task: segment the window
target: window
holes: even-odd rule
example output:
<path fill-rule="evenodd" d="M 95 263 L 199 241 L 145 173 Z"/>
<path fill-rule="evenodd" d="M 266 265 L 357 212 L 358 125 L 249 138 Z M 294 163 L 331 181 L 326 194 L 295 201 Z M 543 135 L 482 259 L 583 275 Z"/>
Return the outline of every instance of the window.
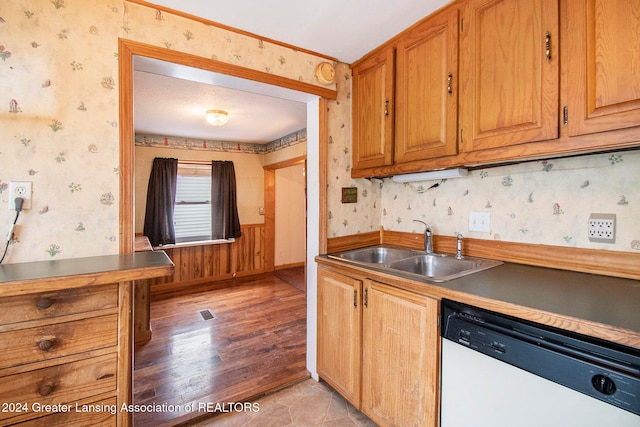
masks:
<path fill-rule="evenodd" d="M 229 240 L 243 236 L 237 211 L 236 179 L 233 161 L 215 161 L 209 163 L 180 161 L 174 158 L 154 158 L 148 186 L 144 226 L 143 231 L 154 247 L 163 245 L 206 240 Z"/>
<path fill-rule="evenodd" d="M 178 167 L 174 216 L 175 238 L 176 243 L 205 240 L 209 240 L 211 236 L 211 165 L 179 162 Z"/>

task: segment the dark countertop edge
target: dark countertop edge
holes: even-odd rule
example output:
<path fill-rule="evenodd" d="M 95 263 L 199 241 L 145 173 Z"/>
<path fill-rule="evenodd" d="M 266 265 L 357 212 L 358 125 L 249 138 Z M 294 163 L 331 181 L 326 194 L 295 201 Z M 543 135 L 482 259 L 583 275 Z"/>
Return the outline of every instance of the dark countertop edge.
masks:
<path fill-rule="evenodd" d="M 174 265 L 164 251 L 155 251 L 127 254 L 121 254 L 65 259 L 0 265 L 0 295 L 4 294 L 10 290 L 19 290 L 23 292 L 31 285 L 42 285 L 47 283 L 58 282 L 62 279 L 69 281 L 73 279 L 85 280 L 93 284 L 99 284 L 166 276 L 173 272 Z"/>
<path fill-rule="evenodd" d="M 363 276 L 374 273 L 383 280 L 391 280 L 390 284 L 409 291 L 436 298 L 445 298 L 510 315 L 554 327 L 571 331 L 640 349 L 640 312 L 637 308 L 637 304 L 640 300 L 640 281 L 550 268 L 511 263 L 505 263 L 500 266 L 446 282 L 437 283 L 413 279 L 385 270 L 373 268 L 331 258 L 326 255 L 317 255 L 316 262 L 334 267 L 354 269 Z M 534 283 L 540 277 L 556 276 L 559 280 L 580 283 L 585 279 L 602 281 L 598 286 L 603 290 L 609 286 L 622 286 L 638 295 L 638 299 L 622 301 L 627 305 L 636 307 L 629 315 L 633 316 L 630 321 L 620 322 L 620 319 L 609 320 L 587 313 L 580 313 L 567 301 L 562 301 L 549 294 L 543 297 L 544 291 L 554 292 L 554 283 L 547 283 L 542 288 Z M 518 284 L 509 288 L 514 270 L 520 270 L 520 274 L 527 276 L 525 280 L 515 280 Z M 523 294 L 539 301 L 522 301 L 522 295 L 518 296 L 518 289 L 527 290 Z M 492 289 L 497 281 L 500 290 L 486 289 L 490 281 Z M 602 301 L 590 301 L 597 306 Z M 612 308 L 604 305 L 603 310 Z M 583 300 L 590 298 L 583 295 Z"/>

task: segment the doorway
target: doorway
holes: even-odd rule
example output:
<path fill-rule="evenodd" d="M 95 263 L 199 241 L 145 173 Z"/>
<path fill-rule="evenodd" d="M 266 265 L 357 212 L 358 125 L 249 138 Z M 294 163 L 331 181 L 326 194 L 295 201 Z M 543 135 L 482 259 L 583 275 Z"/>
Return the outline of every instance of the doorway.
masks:
<path fill-rule="evenodd" d="M 307 368 L 315 377 L 315 331 L 316 319 L 315 302 L 316 298 L 315 281 L 316 270 L 313 259 L 326 245 L 326 226 L 319 220 L 326 209 L 323 202 L 326 198 L 326 176 L 319 172 L 326 170 L 325 164 L 327 113 L 326 98 L 335 98 L 335 92 L 272 75 L 227 64 L 222 64 L 212 60 L 187 54 L 175 52 L 135 42 L 119 40 L 120 136 L 120 253 L 133 253 L 134 241 L 134 149 L 133 108 L 133 56 L 138 55 L 224 73 L 297 90 L 304 90 L 312 99 L 307 104 L 308 117 L 307 134 L 308 148 L 307 157 L 311 163 L 306 171 L 308 185 L 307 190 L 309 213 L 307 217 L 307 250 L 306 255 L 308 287 L 306 297 L 307 326 L 306 328 Z"/>

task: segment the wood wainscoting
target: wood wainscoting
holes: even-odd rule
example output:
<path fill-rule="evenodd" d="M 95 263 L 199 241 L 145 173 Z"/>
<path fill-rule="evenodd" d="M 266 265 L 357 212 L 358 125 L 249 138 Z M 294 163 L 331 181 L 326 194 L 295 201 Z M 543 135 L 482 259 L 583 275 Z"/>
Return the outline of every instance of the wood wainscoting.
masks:
<path fill-rule="evenodd" d="M 208 282 L 219 281 L 232 278 L 264 273 L 265 229 L 264 224 L 241 225 L 242 236 L 231 243 L 193 245 L 162 248 L 175 264 L 175 273 L 169 276 L 151 280 L 151 294 L 169 292 L 176 289 Z"/>

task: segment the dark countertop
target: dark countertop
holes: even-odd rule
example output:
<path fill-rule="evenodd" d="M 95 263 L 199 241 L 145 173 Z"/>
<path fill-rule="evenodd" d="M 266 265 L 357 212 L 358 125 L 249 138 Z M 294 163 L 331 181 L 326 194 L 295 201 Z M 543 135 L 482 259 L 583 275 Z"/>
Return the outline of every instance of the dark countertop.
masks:
<path fill-rule="evenodd" d="M 508 263 L 447 282 L 436 284 L 448 289 L 534 309 L 604 324 L 633 331 L 640 333 L 640 281 L 583 273 Z"/>
<path fill-rule="evenodd" d="M 446 298 L 561 328 L 640 348 L 640 280 L 620 278 L 512 263 L 507 263 L 482 271 L 448 281 L 436 283 L 407 277 L 383 268 L 371 268 L 346 261 L 332 259 L 325 255 L 320 255 L 315 259 L 322 264 L 353 268 L 364 277 L 373 273 L 380 276 L 384 281 L 407 290 L 438 298 Z"/>
<path fill-rule="evenodd" d="M 172 273 L 174 266 L 164 251 L 154 251 L 129 254 L 112 255 L 21 263 L 0 265 L 0 296 L 11 294 L 42 291 L 54 289 L 61 286 L 61 282 L 65 282 L 63 287 L 77 287 L 92 284 L 92 285 L 164 276 Z"/>

